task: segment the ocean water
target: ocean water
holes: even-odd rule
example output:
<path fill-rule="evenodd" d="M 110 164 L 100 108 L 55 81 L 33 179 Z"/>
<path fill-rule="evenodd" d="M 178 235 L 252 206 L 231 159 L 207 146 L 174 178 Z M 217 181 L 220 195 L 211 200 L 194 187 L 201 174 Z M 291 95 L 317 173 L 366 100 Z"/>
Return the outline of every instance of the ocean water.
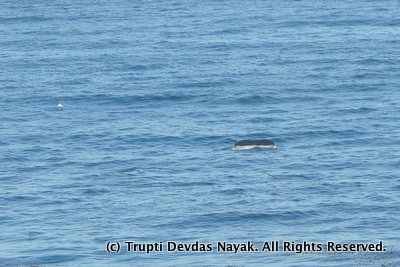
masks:
<path fill-rule="evenodd" d="M 400 266 L 400 21 L 398 17 L 400 2 L 396 0 L 365 1 L 262 1 L 160 0 L 17 1 L 1 0 L 0 8 L 0 266 L 361 266 Z M 275 240 L 295 242 L 384 243 L 386 252 L 262 252 L 262 243 Z M 163 252 L 107 252 L 107 242 L 164 243 Z M 277 149 L 234 151 L 230 147 L 238 139 L 272 138 L 277 144 Z M 189 244 L 197 242 L 214 244 L 211 252 L 167 252 L 167 241 Z M 259 252 L 219 252 L 214 248 L 218 241 L 254 243 Z M 57 98 L 64 102 L 64 112 L 57 109 Z"/>

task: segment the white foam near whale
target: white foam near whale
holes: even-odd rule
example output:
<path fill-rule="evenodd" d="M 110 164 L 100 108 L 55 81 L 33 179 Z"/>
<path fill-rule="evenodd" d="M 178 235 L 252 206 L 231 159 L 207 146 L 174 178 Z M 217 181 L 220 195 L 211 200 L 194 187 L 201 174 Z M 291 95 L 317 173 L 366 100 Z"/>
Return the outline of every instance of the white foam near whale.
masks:
<path fill-rule="evenodd" d="M 232 148 L 234 150 L 247 150 L 257 148 L 270 148 L 274 149 L 276 148 L 276 144 L 274 141 L 266 139 L 262 139 L 264 140 L 241 140 L 235 143 Z"/>
<path fill-rule="evenodd" d="M 57 101 L 57 108 L 62 111 L 63 111 L 64 106 L 62 102 L 58 100 Z"/>

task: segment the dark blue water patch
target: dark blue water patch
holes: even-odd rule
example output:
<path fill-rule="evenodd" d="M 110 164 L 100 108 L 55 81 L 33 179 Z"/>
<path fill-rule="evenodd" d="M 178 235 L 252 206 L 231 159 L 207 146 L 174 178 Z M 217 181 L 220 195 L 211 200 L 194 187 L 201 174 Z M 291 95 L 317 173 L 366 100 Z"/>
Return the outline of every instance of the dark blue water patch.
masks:
<path fill-rule="evenodd" d="M 223 147 L 233 144 L 233 140 L 229 137 L 221 136 L 216 136 L 212 135 L 208 136 L 184 135 L 180 136 L 158 135 L 154 135 L 150 134 L 147 136 L 138 137 L 136 136 L 126 136 L 122 138 L 123 142 L 129 144 L 133 147 L 141 147 L 145 146 L 149 148 L 151 147 L 155 149 L 162 143 L 166 151 L 158 151 L 158 153 L 162 153 L 163 155 L 167 155 L 174 154 L 174 150 L 186 148 L 190 151 L 194 151 L 199 149 L 203 147 L 213 147 L 218 148 L 222 146 Z"/>
<path fill-rule="evenodd" d="M 161 13 L 165 12 L 167 13 L 175 11 L 189 11 L 188 8 L 193 5 L 194 6 L 196 6 L 197 5 L 193 3 L 189 3 L 177 1 L 171 1 L 169 5 L 160 7 L 159 5 L 150 6 L 151 11 L 157 13 L 161 11 Z M 171 13 L 171 14 L 176 15 L 175 13 Z"/>
<path fill-rule="evenodd" d="M 398 59 L 396 58 L 389 58 L 391 57 L 382 58 L 368 57 L 370 58 L 359 59 L 354 61 L 354 65 L 355 64 L 362 66 L 369 66 L 378 67 L 379 65 L 390 66 L 397 66 L 398 62 Z"/>
<path fill-rule="evenodd" d="M 12 222 L 15 218 L 14 216 L 8 216 L 0 215 L 0 224 L 4 224 Z M 0 198 L 0 200 L 4 200 L 6 201 L 8 200 L 4 198 Z"/>
<path fill-rule="evenodd" d="M 199 97 L 193 94 L 169 93 L 162 93 L 158 94 L 154 94 L 134 95 L 127 95 L 121 96 L 109 94 L 80 95 L 68 98 L 64 98 L 65 102 L 69 101 L 84 102 L 90 102 L 103 105 L 119 105 L 123 104 L 130 105 L 147 103 L 168 102 L 186 102 L 195 100 Z"/>
<path fill-rule="evenodd" d="M 391 188 L 396 191 L 400 191 L 400 184 L 398 185 L 396 185 Z"/>
<path fill-rule="evenodd" d="M 231 99 L 230 99 L 233 103 L 235 102 L 239 104 L 245 105 L 264 104 L 272 104 L 277 103 L 281 100 L 280 99 L 272 96 L 264 95 L 260 95 L 254 94 L 256 95 L 250 95 L 238 97 L 231 97 Z"/>
<path fill-rule="evenodd" d="M 50 200 L 46 200 L 38 201 L 37 204 L 38 206 L 43 207 L 56 207 L 58 208 L 63 206 L 64 207 L 68 206 L 70 203 L 70 201 L 57 199 L 58 198 L 55 198 Z M 63 210 L 59 209 L 57 210 L 63 212 Z"/>
<path fill-rule="evenodd" d="M 306 138 L 309 140 L 318 138 L 322 138 L 333 139 L 333 138 L 338 139 L 354 138 L 355 136 L 359 137 L 361 136 L 365 136 L 365 132 L 349 129 L 346 129 L 342 130 L 314 130 L 300 131 L 291 133 L 284 136 L 281 136 L 278 138 L 288 141 L 298 140 L 302 138 Z"/>
<path fill-rule="evenodd" d="M 150 133 L 146 135 L 142 135 L 128 134 L 124 136 L 121 136 L 121 140 L 126 143 L 131 144 L 141 144 L 139 145 L 147 144 L 153 146 L 158 145 L 159 143 L 168 144 L 172 144 L 180 143 L 185 139 L 181 136 L 164 135 L 154 133 Z"/>
<path fill-rule="evenodd" d="M 381 24 L 383 26 L 395 27 L 400 25 L 400 19 L 394 18 L 390 19 L 392 20 L 382 21 Z M 398 40 L 397 41 L 398 43 Z"/>
<path fill-rule="evenodd" d="M 224 36 L 228 36 L 232 35 L 235 36 L 239 35 L 245 31 L 247 29 L 245 28 L 228 28 L 224 29 L 221 29 L 210 32 L 201 35 L 210 36 L 220 36 L 218 35 Z"/>
<path fill-rule="evenodd" d="M 216 185 L 216 183 L 212 182 L 203 181 L 197 182 L 198 181 L 194 181 L 192 182 L 171 182 L 164 184 L 168 187 L 181 188 L 189 187 L 187 188 L 202 187 L 210 187 Z"/>
<path fill-rule="evenodd" d="M 73 87 L 87 85 L 92 83 L 92 79 L 88 77 L 77 77 L 75 78 L 69 78 L 61 80 L 59 80 L 51 82 L 51 84 L 58 87 L 66 87 L 75 86 Z"/>
<path fill-rule="evenodd" d="M 265 116 L 261 116 L 247 120 L 247 123 L 261 124 L 266 123 L 264 124 L 268 124 L 272 126 L 275 122 L 280 122 L 281 120 L 280 118 L 276 118 Z"/>
<path fill-rule="evenodd" d="M 338 208 L 336 207 L 341 207 L 341 213 L 350 214 L 354 213 L 355 212 L 360 212 L 361 210 L 364 212 L 368 212 L 368 208 L 372 206 L 368 205 L 364 205 L 365 202 L 361 200 L 361 202 L 360 202 L 355 199 L 350 199 L 346 201 L 345 197 L 344 200 L 340 201 L 330 202 L 321 203 L 317 204 L 318 208 L 319 209 L 323 209 L 324 211 L 325 217 L 326 215 L 328 220 L 332 218 L 332 212 Z M 334 193 L 344 195 L 342 190 L 341 191 Z M 338 213 L 337 216 L 341 216 Z"/>
<path fill-rule="evenodd" d="M 343 115 L 347 115 L 352 116 L 355 114 L 369 114 L 375 112 L 379 111 L 378 110 L 377 108 L 361 107 L 357 108 L 351 108 L 335 109 L 332 113 L 332 114 Z"/>
<path fill-rule="evenodd" d="M 108 194 L 110 191 L 108 189 L 102 188 L 104 189 L 87 188 L 85 189 L 81 189 L 80 192 L 76 192 L 78 193 L 82 193 L 84 195 L 90 196 L 94 196 Z"/>
<path fill-rule="evenodd" d="M 393 142 L 392 136 L 386 137 L 378 130 L 383 126 L 379 125 L 374 125 L 378 131 L 373 132 L 365 131 L 364 134 L 360 134 L 356 136 L 350 136 L 347 138 L 342 140 L 345 141 L 347 146 L 354 147 L 366 147 L 372 150 L 368 151 L 371 152 L 375 151 L 380 147 L 389 146 L 400 145 L 399 142 Z"/>
<path fill-rule="evenodd" d="M 230 225 L 234 225 L 238 223 L 245 224 L 249 223 L 251 224 L 258 223 L 263 221 L 268 222 L 275 222 L 287 224 L 293 223 L 297 223 L 300 221 L 306 221 L 311 220 L 317 216 L 319 216 L 319 213 L 315 211 L 272 211 L 269 213 L 263 213 L 265 212 L 256 213 L 225 212 L 205 214 L 201 215 L 193 215 L 186 219 L 176 220 L 171 223 L 177 227 L 181 227 L 185 228 L 190 227 L 212 227 L 219 224 Z"/>
<path fill-rule="evenodd" d="M 119 48 L 129 47 L 129 42 L 125 40 L 121 39 L 105 38 L 104 39 L 96 40 L 92 40 L 88 42 L 80 43 L 78 47 L 78 45 L 75 47 L 84 50 L 88 50 L 92 51 L 95 50 L 100 51 L 98 50 L 103 50 L 105 51 L 110 49 L 111 48 Z"/>
<path fill-rule="evenodd" d="M 21 147 L 21 149 L 19 149 L 19 154 L 22 155 L 26 155 L 30 156 L 44 154 L 56 154 L 56 153 L 61 151 L 61 150 L 50 148 L 52 147 L 46 147 L 42 145 L 34 145 L 31 147 L 27 148 Z M 40 142 L 43 140 L 43 136 L 40 136 L 42 137 L 35 139 L 37 138 L 32 137 L 28 138 L 27 142 L 31 141 L 34 142 Z M 56 157 L 51 157 L 52 159 L 56 159 Z"/>
<path fill-rule="evenodd" d="M 56 249 L 53 249 L 51 255 L 45 256 L 39 256 L 31 258 L 32 259 L 22 260 L 18 261 L 18 265 L 24 264 L 31 266 L 39 266 L 43 264 L 45 266 L 49 264 L 71 264 L 71 263 L 80 259 L 84 257 L 83 255 L 66 253 L 55 253 Z M 60 248 L 62 249 L 58 249 L 61 251 L 65 250 L 65 248 Z"/>
<path fill-rule="evenodd" d="M 232 189 L 229 189 L 216 191 L 216 193 L 219 193 L 227 195 L 241 195 L 246 194 L 246 190 L 241 188 L 236 188 Z"/>
<path fill-rule="evenodd" d="M 180 183 L 167 180 L 166 180 L 162 173 L 158 174 L 155 172 L 157 169 L 158 173 L 160 171 L 156 167 L 152 168 L 153 173 L 149 175 L 147 174 L 141 174 L 140 177 L 142 178 L 131 179 L 138 188 L 160 188 L 163 190 L 165 190 L 169 188 L 173 188 L 174 187 L 169 185 L 174 184 L 178 184 Z M 188 186 L 187 185 L 183 184 L 182 188 L 187 187 L 191 187 L 190 182 Z M 205 184 L 201 186 L 203 186 L 207 187 L 208 186 L 212 186 L 210 185 Z M 179 184 L 178 186 L 179 189 Z"/>
<path fill-rule="evenodd" d="M 81 162 L 82 165 L 87 168 L 103 169 L 107 169 L 110 166 L 118 166 L 119 164 L 124 165 L 130 162 L 129 160 L 122 160 L 114 159 L 110 157 L 110 158 L 101 159 L 97 161 L 87 161 Z"/>
<path fill-rule="evenodd" d="M 339 17 L 334 20 L 330 19 L 320 20 L 319 18 L 315 18 L 307 20 L 296 20 L 284 21 L 278 24 L 279 27 L 288 28 L 316 27 L 314 26 L 322 27 L 329 27 L 327 28 L 336 27 L 346 27 L 369 26 L 378 26 L 382 23 L 386 23 L 381 20 L 369 18 L 368 20 L 360 18 L 360 19 L 355 18 L 351 19 L 346 19 Z"/>
<path fill-rule="evenodd" d="M 27 24 L 25 23 L 33 24 L 43 22 L 48 22 L 55 19 L 51 16 L 37 15 L 30 15 L 28 16 L 24 16 L 6 17 L 0 17 L 0 23 L 11 26 L 9 25 L 19 25 L 22 23 Z"/>
<path fill-rule="evenodd" d="M 44 171 L 48 169 L 48 166 L 44 165 L 34 165 L 32 166 L 18 166 L 16 169 L 16 171 L 23 173 L 27 173 L 39 171 Z"/>
<path fill-rule="evenodd" d="M 96 133 L 89 134 L 87 133 L 81 133 L 71 134 L 67 137 L 69 142 L 83 141 L 84 142 L 96 142 L 99 140 L 103 140 L 109 138 L 111 138 L 110 137 L 109 133 L 105 132 L 98 132 Z"/>
<path fill-rule="evenodd" d="M 200 81 L 196 82 L 180 82 L 174 85 L 178 88 L 188 89 L 189 88 L 214 88 L 216 89 L 232 83 L 229 81 Z"/>
<path fill-rule="evenodd" d="M 14 203 L 12 202 L 21 203 L 29 203 L 37 201 L 41 199 L 41 197 L 40 196 L 24 195 L 17 195 L 13 196 L 5 196 L 1 198 L 7 202 Z"/>
<path fill-rule="evenodd" d="M 357 254 L 362 260 L 360 260 L 361 264 L 360 265 L 368 266 L 370 264 L 377 264 L 373 266 L 390 267 L 400 266 L 400 252 L 399 248 L 395 247 L 389 247 L 391 246 L 387 247 L 385 252 L 381 253 L 365 253 L 365 252 Z"/>
<path fill-rule="evenodd" d="M 138 167 L 134 166 L 132 167 L 124 168 L 119 170 L 120 173 L 134 173 L 138 171 L 139 169 Z"/>
<path fill-rule="evenodd" d="M 351 190 L 358 190 L 367 189 L 365 184 L 366 183 L 362 181 L 364 180 L 354 179 L 354 181 L 343 183 L 338 183 L 330 182 L 329 183 L 329 179 L 325 179 L 328 180 L 327 182 L 323 182 L 317 185 L 311 186 L 307 186 L 307 191 L 309 191 L 309 194 L 325 194 L 329 195 L 334 194 L 341 194 L 345 192 L 349 192 L 349 194 Z M 332 205 L 332 208 L 335 208 L 334 205 L 337 205 L 330 202 L 328 203 L 321 202 L 321 205 Z M 341 177 L 338 175 L 334 175 L 335 179 L 339 179 Z"/>
<path fill-rule="evenodd" d="M 135 71 L 133 72 L 140 71 L 152 71 L 162 69 L 166 67 L 168 65 L 160 64 L 150 64 L 146 65 L 136 64 L 127 64 L 121 66 L 121 70 L 128 71 Z"/>
<path fill-rule="evenodd" d="M 237 135 L 230 137 L 235 139 L 231 139 L 231 141 L 235 141 L 235 142 L 242 139 L 255 139 L 253 140 L 260 139 L 270 139 L 274 141 L 279 140 L 276 138 L 274 138 L 273 134 L 268 131 L 262 132 L 256 131 L 258 132 L 251 132 L 245 135 Z"/>
<path fill-rule="evenodd" d="M 229 43 L 220 42 L 216 43 L 213 43 L 205 45 L 201 45 L 198 49 L 202 49 L 211 52 L 219 52 L 228 53 L 236 50 L 240 50 L 248 48 L 249 45 L 244 44 L 240 43 Z"/>
<path fill-rule="evenodd" d="M 208 145 L 216 143 L 223 144 L 231 144 L 234 140 L 231 136 L 221 135 L 217 135 L 209 134 L 211 135 L 205 134 L 201 135 L 192 135 L 185 137 L 186 136 L 181 137 L 184 138 L 188 140 L 190 140 L 191 143 L 196 144 L 201 144 Z"/>

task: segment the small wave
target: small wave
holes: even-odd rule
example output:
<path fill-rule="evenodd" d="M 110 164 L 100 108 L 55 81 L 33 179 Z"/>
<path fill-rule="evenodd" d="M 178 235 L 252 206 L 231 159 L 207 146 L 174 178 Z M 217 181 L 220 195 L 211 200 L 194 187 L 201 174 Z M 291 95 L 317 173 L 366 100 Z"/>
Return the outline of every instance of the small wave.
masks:
<path fill-rule="evenodd" d="M 280 136 L 280 139 L 285 140 L 297 140 L 300 138 L 322 138 L 320 137 L 329 138 L 341 138 L 357 136 L 362 136 L 364 132 L 359 131 L 355 130 L 311 130 L 307 131 L 302 131 L 294 132 L 288 135 L 284 136 L 284 135 Z"/>
<path fill-rule="evenodd" d="M 343 115 L 350 114 L 348 115 L 357 114 L 366 114 L 377 111 L 377 109 L 373 108 L 365 107 L 361 107 L 359 108 L 349 108 L 336 110 L 332 113 L 335 114 L 339 114 Z"/>
<path fill-rule="evenodd" d="M 160 94 L 155 94 L 133 95 L 120 95 L 106 94 L 84 95 L 80 95 L 70 98 L 71 101 L 84 102 L 92 102 L 98 104 L 118 105 L 121 104 L 144 103 L 165 102 L 182 102 L 194 100 L 197 96 L 191 94 L 164 93 Z M 66 102 L 69 100 L 65 97 L 64 101 Z"/>
<path fill-rule="evenodd" d="M 29 16 L 11 17 L 6 17 L 0 18 L 0 23 L 2 24 L 21 23 L 31 23 L 40 22 L 49 21 L 54 19 L 54 17 L 49 17 L 36 15 L 33 15 Z"/>
<path fill-rule="evenodd" d="M 179 221 L 175 221 L 175 224 L 180 227 L 194 227 L 196 224 L 198 227 L 209 226 L 224 224 L 232 224 L 252 222 L 255 223 L 260 223 L 260 221 L 273 221 L 290 224 L 292 222 L 297 223 L 301 220 L 308 220 L 319 215 L 316 211 L 272 211 L 269 213 L 252 213 L 230 212 L 213 213 L 200 215 L 195 215 L 190 218 L 181 220 Z"/>
<path fill-rule="evenodd" d="M 178 83 L 177 82 L 176 87 L 181 88 L 218 88 L 223 86 L 227 84 L 227 82 L 223 81 L 207 81 L 205 82 L 188 82 Z"/>
<path fill-rule="evenodd" d="M 205 182 L 173 182 L 169 184 L 168 185 L 168 186 L 177 187 L 190 187 L 207 186 L 212 186 L 216 184 L 212 182 L 208 182 L 204 181 Z"/>
<path fill-rule="evenodd" d="M 267 103 L 271 104 L 273 103 L 277 103 L 281 100 L 272 96 L 259 95 L 255 94 L 256 95 L 251 95 L 239 97 L 235 99 L 232 100 L 235 102 L 236 102 L 240 104 L 246 104 L 250 105 L 255 104 L 263 104 Z"/>
<path fill-rule="evenodd" d="M 227 195 L 241 195 L 246 193 L 246 190 L 241 188 L 236 188 L 232 189 L 229 189 L 217 191 L 220 193 Z"/>

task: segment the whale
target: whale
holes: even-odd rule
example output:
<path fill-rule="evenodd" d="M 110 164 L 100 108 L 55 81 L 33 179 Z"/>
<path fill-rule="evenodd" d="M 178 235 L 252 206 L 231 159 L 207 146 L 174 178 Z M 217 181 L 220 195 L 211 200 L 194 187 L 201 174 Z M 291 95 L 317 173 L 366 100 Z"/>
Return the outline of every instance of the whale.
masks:
<path fill-rule="evenodd" d="M 266 139 L 261 139 L 263 140 L 241 140 L 236 142 L 232 147 L 233 150 L 247 150 L 257 148 L 271 148 L 275 149 L 276 148 L 276 144 L 274 141 Z"/>

